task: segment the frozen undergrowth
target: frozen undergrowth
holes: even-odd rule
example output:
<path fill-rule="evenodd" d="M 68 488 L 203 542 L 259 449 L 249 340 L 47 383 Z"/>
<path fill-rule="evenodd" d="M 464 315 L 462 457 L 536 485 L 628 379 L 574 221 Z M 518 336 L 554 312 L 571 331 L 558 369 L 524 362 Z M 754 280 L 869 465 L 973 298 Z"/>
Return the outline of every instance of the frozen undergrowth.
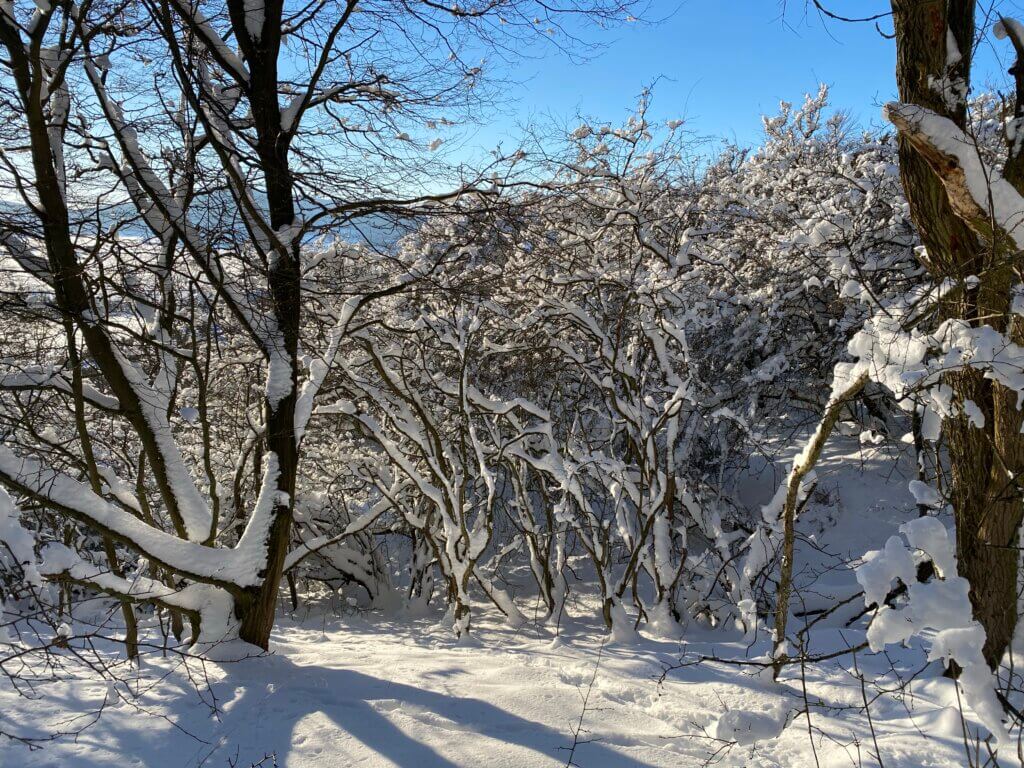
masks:
<path fill-rule="evenodd" d="M 875 766 L 875 744 L 886 767 L 964 766 L 961 713 L 954 686 L 927 657 L 931 637 L 912 638 L 909 647 L 890 646 L 885 654 L 857 653 L 857 670 L 865 676 L 869 697 L 917 674 L 912 684 L 872 701 L 870 725 L 863 711 L 863 694 L 851 654 L 806 666 L 802 682 L 799 665 L 788 667 L 777 685 L 765 667 L 734 662 L 766 659 L 770 639 L 762 632 L 751 647 L 741 633 L 692 625 L 679 637 L 643 637 L 635 644 L 606 639 L 592 607 L 570 602 L 570 612 L 588 619 L 564 622 L 560 638 L 529 624 L 512 630 L 495 609 L 480 612 L 472 643 L 456 642 L 438 617 L 337 613 L 327 605 L 311 605 L 278 622 L 269 657 L 206 663 L 148 654 L 138 674 L 118 673 L 115 685 L 88 675 L 69 681 L 39 684 L 32 700 L 20 699 L 10 687 L 0 688 L 0 730 L 43 735 L 87 722 L 102 706 L 102 715 L 76 739 L 58 739 L 33 752 L 8 742 L 0 752 L 2 766 L 212 766 L 271 764 L 294 766 L 565 766 L 583 713 L 573 764 L 588 768 L 628 766 Z M 838 438 L 818 466 L 819 483 L 831 501 L 813 506 L 801 523 L 806 538 L 798 549 L 796 613 L 819 610 L 857 592 L 856 579 L 846 563 L 860 552 L 879 547 L 917 512 L 902 465 L 875 445 L 861 450 L 854 439 Z M 844 626 L 863 604 L 855 599 L 812 628 L 807 653 L 825 655 L 866 641 L 864 621 Z M 765 477 L 749 479 L 747 493 L 754 499 L 773 484 Z M 242 646 L 221 649 L 220 658 L 239 658 Z M 967 726 L 977 730 L 977 718 L 968 710 Z"/>

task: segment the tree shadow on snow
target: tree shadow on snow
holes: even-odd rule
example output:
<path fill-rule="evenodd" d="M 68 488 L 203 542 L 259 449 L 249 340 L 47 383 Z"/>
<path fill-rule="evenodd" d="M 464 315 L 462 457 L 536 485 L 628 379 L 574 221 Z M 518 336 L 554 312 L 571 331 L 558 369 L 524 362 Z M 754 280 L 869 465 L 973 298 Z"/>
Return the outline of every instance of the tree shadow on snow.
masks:
<path fill-rule="evenodd" d="M 572 736 L 567 727 L 562 730 L 520 717 L 484 701 L 450 695 L 368 675 L 355 670 L 298 665 L 283 656 L 245 662 L 245 667 L 230 671 L 219 687 L 238 685 L 241 695 L 233 701 L 216 736 L 220 742 L 216 749 L 202 748 L 192 765 L 219 765 L 234 754 L 238 744 L 248 764 L 250 750 L 276 753 L 279 766 L 300 765 L 290 758 L 296 725 L 308 716 L 319 712 L 338 728 L 341 740 L 323 739 L 326 749 L 344 747 L 346 733 L 398 766 L 413 768 L 456 768 L 467 763 L 455 761 L 403 731 L 387 714 L 397 713 L 416 722 L 417 730 L 433 730 L 432 743 L 444 743 L 448 731 L 453 742 L 473 734 L 526 748 L 555 762 L 565 760 Z M 596 768 L 633 766 L 643 768 L 648 765 L 634 760 L 596 741 L 579 747 L 579 763 Z M 323 755 L 323 762 L 308 757 L 302 760 L 303 765 L 348 765 L 344 755 Z M 267 678 L 275 681 L 272 693 L 267 688 Z M 456 747 L 448 755 L 457 754 Z"/>

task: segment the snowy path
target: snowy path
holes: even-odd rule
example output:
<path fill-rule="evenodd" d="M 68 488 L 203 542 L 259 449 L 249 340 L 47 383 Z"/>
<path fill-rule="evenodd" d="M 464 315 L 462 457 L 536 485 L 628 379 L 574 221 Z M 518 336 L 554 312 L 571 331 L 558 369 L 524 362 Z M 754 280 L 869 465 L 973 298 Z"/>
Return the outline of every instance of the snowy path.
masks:
<path fill-rule="evenodd" d="M 114 765 L 153 768 L 249 766 L 272 754 L 280 766 L 329 768 L 348 766 L 419 768 L 565 766 L 585 691 L 594 673 L 599 642 L 589 631 L 553 647 L 548 638 L 530 638 L 482 621 L 480 645 L 455 646 L 433 622 L 395 624 L 330 617 L 321 629 L 321 620 L 282 624 L 272 657 L 208 667 L 221 712 L 219 722 L 199 700 L 180 669 L 140 700 L 149 715 L 123 704 L 109 710 L 75 742 L 62 740 L 32 754 L 8 744 L 0 752 L 0 764 L 7 768 L 82 768 Z M 646 641 L 637 646 L 605 646 L 584 721 L 583 743 L 577 749 L 573 761 L 584 768 L 700 767 L 722 744 L 706 737 L 725 708 L 759 714 L 768 722 L 800 706 L 793 684 L 785 693 L 767 681 L 725 665 L 703 665 L 673 672 L 663 687 L 656 684 L 663 665 L 679 658 L 679 643 Z M 936 696 L 952 704 L 949 681 L 929 679 L 921 684 L 913 723 L 899 704 L 883 700 L 872 709 L 886 766 L 957 766 L 963 762 L 955 735 L 960 723 L 954 707 L 935 707 Z M 86 711 L 99 705 L 108 691 L 104 685 L 84 682 L 77 686 L 60 684 L 40 700 L 13 710 L 9 691 L 0 695 L 8 726 L 52 723 L 56 707 Z M 779 739 L 726 751 L 718 766 L 814 766 L 804 719 L 791 724 Z M 815 738 L 821 766 L 858 765 L 849 733 L 857 733 L 866 766 L 870 737 L 860 716 L 846 720 L 816 712 L 814 722 L 839 739 Z M 832 674 L 811 672 L 811 692 L 835 705 L 858 705 L 859 689 L 833 667 Z M 742 655 L 742 645 L 718 643 L 717 653 Z M 711 645 L 689 644 L 689 651 L 710 652 Z M 915 726 L 945 738 L 923 738 Z"/>

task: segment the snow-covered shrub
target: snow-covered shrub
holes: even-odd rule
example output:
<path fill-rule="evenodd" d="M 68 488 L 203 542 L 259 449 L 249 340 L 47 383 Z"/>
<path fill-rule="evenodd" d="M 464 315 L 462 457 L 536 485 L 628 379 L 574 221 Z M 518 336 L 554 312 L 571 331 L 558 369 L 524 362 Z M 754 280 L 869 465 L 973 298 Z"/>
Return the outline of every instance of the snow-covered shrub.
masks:
<path fill-rule="evenodd" d="M 764 119 L 766 142 L 752 154 L 731 148 L 711 167 L 692 210 L 694 222 L 686 237 L 686 255 L 692 266 L 690 278 L 704 287 L 705 297 L 695 308 L 705 322 L 690 344 L 717 351 L 700 357 L 707 376 L 719 382 L 723 403 L 753 424 L 785 411 L 796 401 L 823 402 L 829 384 L 821 374 L 844 356 L 846 341 L 881 303 L 920 281 L 922 270 L 912 254 L 917 241 L 900 187 L 895 140 L 891 135 L 852 131 L 842 113 L 828 114 L 825 87 L 797 108 L 784 102 L 779 116 Z"/>
<path fill-rule="evenodd" d="M 511 160 L 529 167 L 520 182 L 464 215 L 423 209 L 397 226 L 405 235 L 383 248 L 329 238 L 303 243 L 302 377 L 295 426 L 306 460 L 298 470 L 291 550 L 283 566 L 295 599 L 307 584 L 347 590 L 358 604 L 387 606 L 400 589 L 419 607 L 440 596 L 460 632 L 467 630 L 474 591 L 519 622 L 515 592 L 539 593 L 546 617 L 559 620 L 570 588 L 568 562 L 581 557 L 597 586 L 604 621 L 623 635 L 633 630 L 624 607 L 632 601 L 641 620 L 662 631 L 691 618 L 752 617 L 762 596 L 750 590 L 774 555 L 771 537 L 763 538 L 756 573 L 741 573 L 759 523 L 735 498 L 735 477 L 767 432 L 813 410 L 829 391 L 825 372 L 845 356 L 848 339 L 878 307 L 921 280 L 890 136 L 850 131 L 841 117 L 828 117 L 825 90 L 765 121 L 765 144 L 753 153 L 730 147 L 708 163 L 689 148 L 685 134 L 649 124 L 646 104 L 622 127 L 582 125 L 559 146 L 546 145 Z M 124 243 L 113 257 L 125 299 L 110 305 L 111 321 L 127 329 L 121 342 L 144 370 L 175 372 L 167 390 L 168 423 L 189 473 L 210 503 L 218 544 L 239 543 L 268 459 L 259 375 L 264 363 L 243 353 L 246 333 L 201 272 L 182 262 L 162 281 L 145 249 Z M 11 439 L 38 446 L 44 421 L 52 424 L 51 446 L 78 434 L 63 398 L 70 385 L 58 338 L 50 360 L 33 332 L 58 333 L 39 322 L 10 330 L 24 351 L 8 359 L 4 417 Z M 172 530 L 133 435 L 90 410 L 88 429 L 95 437 L 101 496 Z M 160 353 L 157 307 L 170 303 L 194 322 L 170 335 L 184 362 Z M 14 377 L 45 375 L 50 395 L 23 402 Z M 62 541 L 63 517 L 49 514 L 44 541 Z M 96 540 L 91 563 L 104 563 L 103 542 Z M 135 557 L 117 545 L 130 571 Z"/>
<path fill-rule="evenodd" d="M 522 325 L 541 332 L 552 359 L 562 360 L 552 417 L 565 453 L 604 478 L 605 496 L 597 505 L 611 523 L 595 528 L 613 537 L 605 549 L 622 548 L 626 569 L 619 567 L 607 603 L 642 576 L 651 588 L 641 613 L 654 623 L 690 615 L 729 615 L 744 597 L 734 555 L 749 544 L 747 514 L 732 502 L 734 475 L 772 424 L 801 412 L 809 418 L 830 384 L 822 374 L 844 357 L 847 340 L 880 303 L 921 281 L 921 270 L 914 259 L 915 238 L 900 191 L 892 137 L 850 133 L 841 116 L 826 118 L 827 93 L 824 89 L 795 110 L 785 103 L 779 116 L 765 121 L 766 144 L 751 155 L 732 148 L 701 174 L 674 133 L 659 143 L 642 110 L 623 128 L 585 126 L 574 133 L 565 154 L 552 160 L 552 178 L 532 205 L 514 255 L 514 273 L 527 297 Z"/>
<path fill-rule="evenodd" d="M 565 559 L 581 553 L 596 580 L 607 625 L 623 620 L 622 601 L 632 599 L 644 620 L 663 628 L 690 616 L 728 617 L 741 602 L 751 616 L 750 575 L 739 574 L 753 521 L 733 499 L 733 478 L 774 420 L 803 411 L 809 419 L 831 384 L 823 373 L 844 357 L 847 341 L 876 307 L 920 280 L 914 237 L 900 196 L 892 137 L 850 133 L 841 117 L 827 118 L 825 90 L 766 122 L 766 145 L 751 155 L 730 149 L 704 172 L 674 129 L 662 140 L 642 109 L 621 128 L 585 125 L 572 132 L 561 151 L 547 147 L 534 176 L 544 178 L 493 221 L 426 227 L 404 242 L 403 248 L 424 253 L 447 249 L 458 255 L 415 288 L 392 297 L 347 349 L 349 364 L 329 385 L 340 400 L 328 409 L 361 427 L 342 444 L 358 444 L 379 477 L 364 487 L 364 507 L 401 522 L 405 546 L 387 550 L 416 561 L 417 584 L 433 561 L 456 604 L 469 600 L 453 583 L 502 570 L 519 556 L 526 561 L 550 615 L 559 614 L 566 589 Z M 463 503 L 444 502 L 433 518 L 435 488 L 451 486 Z M 762 571 L 774 554 L 768 542 L 757 570 Z M 409 572 L 408 560 L 387 570 Z M 485 449 L 481 435 L 496 436 Z"/>

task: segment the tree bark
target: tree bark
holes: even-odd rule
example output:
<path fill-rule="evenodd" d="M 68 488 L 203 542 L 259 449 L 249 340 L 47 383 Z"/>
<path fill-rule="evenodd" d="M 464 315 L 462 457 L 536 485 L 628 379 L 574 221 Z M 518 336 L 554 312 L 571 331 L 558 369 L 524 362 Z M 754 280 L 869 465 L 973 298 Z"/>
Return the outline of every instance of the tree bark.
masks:
<path fill-rule="evenodd" d="M 229 0 L 228 9 L 232 26 L 249 70 L 249 99 L 257 139 L 255 148 L 265 183 L 270 226 L 282 241 L 275 244 L 267 277 L 271 296 L 271 311 L 284 347 L 280 352 L 287 363 L 290 388 L 284 397 L 275 400 L 269 391 L 265 402 L 267 450 L 276 457 L 279 469 L 272 524 L 267 543 L 267 564 L 261 585 L 249 591 L 238 603 L 242 639 L 266 649 L 273 626 L 280 582 L 290 540 L 298 464 L 298 442 L 295 427 L 295 414 L 298 390 L 298 344 L 301 302 L 300 287 L 300 243 L 287 232 L 296 222 L 293 175 L 289 166 L 290 132 L 282 128 L 278 78 L 278 60 L 282 39 L 283 3 L 279 0 L 268 0 L 263 5 L 264 21 L 258 37 L 250 34 L 246 22 L 247 7 L 243 0 Z"/>
<path fill-rule="evenodd" d="M 1018 555 L 1016 545 L 1024 503 L 1017 485 L 1007 480 L 1008 472 L 1016 475 L 1024 466 L 1024 442 L 1015 394 L 974 370 L 965 369 L 948 374 L 947 380 L 960 404 L 971 400 L 984 413 L 984 427 L 976 427 L 961 413 L 945 420 L 943 428 L 949 450 L 951 470 L 950 490 L 956 525 L 959 571 L 969 582 L 974 616 L 986 630 L 985 659 L 993 669 L 998 666 L 1010 642 L 1017 620 Z M 934 159 L 903 130 L 899 136 L 900 176 L 913 218 L 928 253 L 923 262 L 936 281 L 950 279 L 962 283 L 969 275 L 981 278 L 977 288 L 960 290 L 942 309 L 942 319 L 959 317 L 976 326 L 986 322 L 1018 342 L 1021 328 L 1007 323 L 1016 254 L 996 232 L 980 238 L 951 202 L 949 190 Z M 969 85 L 974 27 L 974 0 L 926 2 L 919 0 L 892 0 L 897 46 L 897 79 L 900 101 L 920 106 L 948 118 L 963 130 L 966 123 L 966 98 L 950 98 L 949 89 L 938 84 L 961 83 L 964 96 Z M 960 56 L 949 48 L 955 42 Z"/>

